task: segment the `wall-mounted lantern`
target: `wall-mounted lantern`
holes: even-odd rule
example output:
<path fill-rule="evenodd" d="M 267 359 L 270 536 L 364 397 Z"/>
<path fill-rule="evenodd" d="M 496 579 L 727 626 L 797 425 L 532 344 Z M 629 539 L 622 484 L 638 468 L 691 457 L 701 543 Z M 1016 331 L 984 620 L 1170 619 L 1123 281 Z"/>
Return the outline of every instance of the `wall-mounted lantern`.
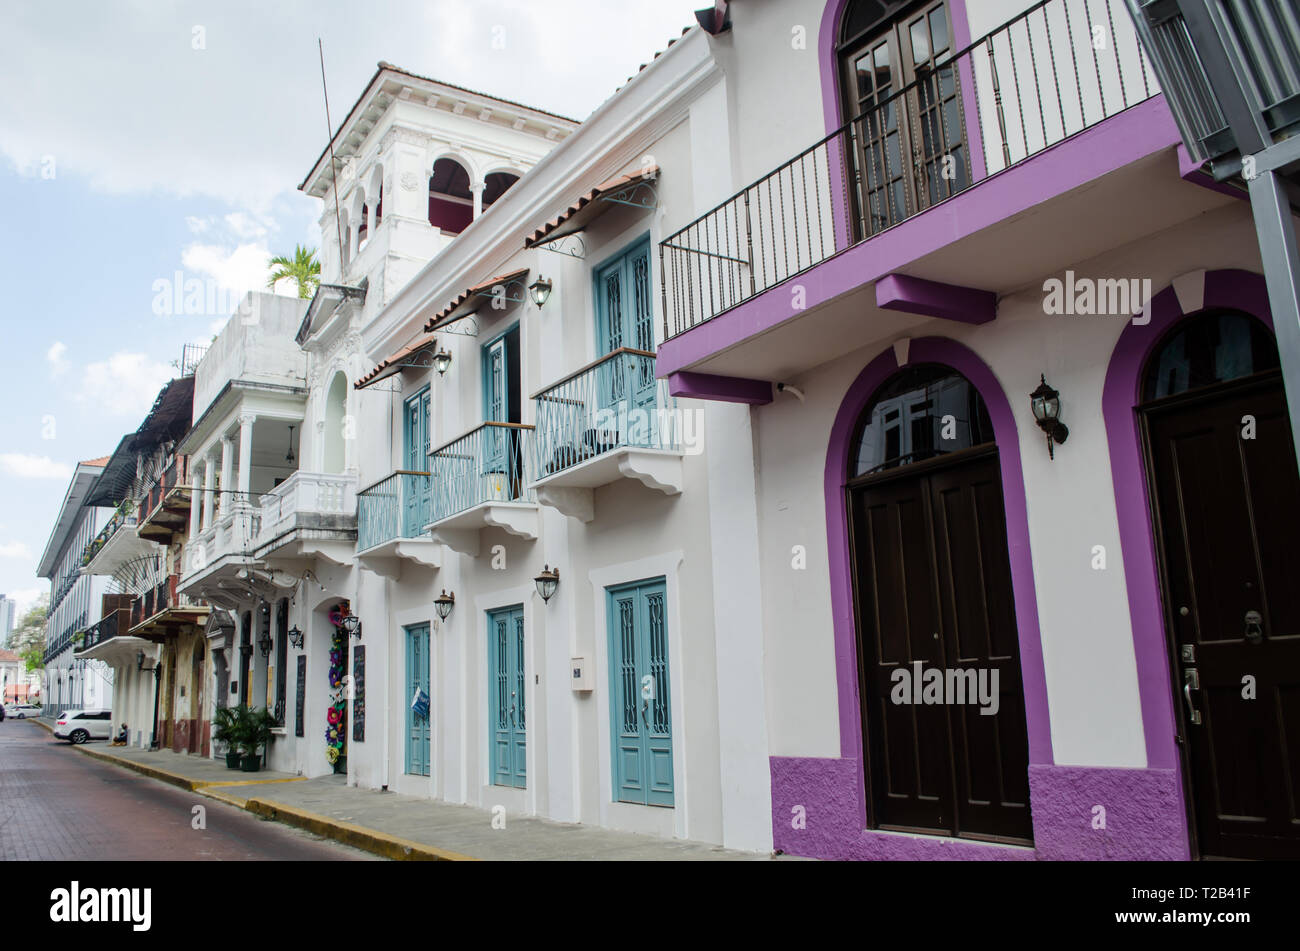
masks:
<path fill-rule="evenodd" d="M 264 631 L 258 641 L 258 647 L 260 652 L 264 658 L 269 658 L 273 645 L 272 639 L 268 631 Z"/>
<path fill-rule="evenodd" d="M 360 638 L 362 634 L 362 623 L 360 618 L 351 614 L 341 619 L 341 626 L 347 636 L 352 637 Z"/>
<path fill-rule="evenodd" d="M 440 376 L 445 375 L 452 362 L 452 354 L 443 347 L 434 355 L 434 365 Z"/>
<path fill-rule="evenodd" d="M 302 649 L 304 637 L 302 630 L 295 625 L 288 632 L 288 637 L 291 644 L 295 649 Z"/>
<path fill-rule="evenodd" d="M 543 308 L 550 296 L 553 286 L 553 284 L 551 280 L 539 275 L 538 279 L 529 286 L 529 292 L 534 303 L 538 309 Z"/>
<path fill-rule="evenodd" d="M 1046 434 L 1050 458 L 1054 459 L 1054 444 L 1064 444 L 1068 436 L 1068 428 L 1059 420 L 1060 408 L 1059 392 L 1047 384 L 1044 375 L 1040 374 L 1040 384 L 1030 395 L 1032 412 L 1038 425 Z"/>
<path fill-rule="evenodd" d="M 550 599 L 555 593 L 559 583 L 559 573 L 558 568 L 554 569 L 544 566 L 544 571 L 535 578 L 535 582 L 538 592 L 544 601 L 548 603 Z"/>
<path fill-rule="evenodd" d="M 455 600 L 454 593 L 450 594 L 444 589 L 441 595 L 434 600 L 434 604 L 436 612 L 440 620 L 445 622 L 451 613 L 454 606 Z"/>

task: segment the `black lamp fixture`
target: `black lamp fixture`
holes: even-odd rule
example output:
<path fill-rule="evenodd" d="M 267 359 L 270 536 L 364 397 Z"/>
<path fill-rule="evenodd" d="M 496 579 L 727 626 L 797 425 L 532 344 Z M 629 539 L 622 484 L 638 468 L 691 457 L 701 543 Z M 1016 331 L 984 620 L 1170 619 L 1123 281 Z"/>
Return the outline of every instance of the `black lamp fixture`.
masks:
<path fill-rule="evenodd" d="M 1068 428 L 1059 420 L 1060 410 L 1060 396 L 1058 391 L 1046 384 L 1045 375 L 1040 374 L 1040 384 L 1030 395 L 1032 412 L 1038 425 L 1046 434 L 1050 458 L 1054 459 L 1054 444 L 1064 444 L 1068 436 Z"/>
<path fill-rule="evenodd" d="M 450 594 L 444 589 L 441 595 L 434 600 L 435 609 L 440 620 L 446 621 L 452 611 L 455 601 L 454 593 Z"/>
<path fill-rule="evenodd" d="M 288 426 L 289 432 L 289 441 L 288 450 L 286 456 L 286 462 L 292 464 L 296 463 L 296 457 L 293 446 L 293 435 L 296 427 L 292 424 Z"/>
<path fill-rule="evenodd" d="M 287 635 L 292 646 L 296 649 L 302 649 L 304 636 L 302 630 L 295 625 L 288 630 Z"/>
<path fill-rule="evenodd" d="M 351 614 L 341 619 L 341 625 L 346 635 L 353 637 L 360 638 L 362 634 L 362 623 L 360 618 Z"/>
<path fill-rule="evenodd" d="M 434 355 L 434 365 L 440 376 L 445 375 L 452 362 L 452 354 L 443 347 Z"/>
<path fill-rule="evenodd" d="M 264 630 L 257 643 L 260 652 L 264 658 L 269 658 L 273 645 L 272 639 L 269 632 Z"/>
<path fill-rule="evenodd" d="M 539 310 L 543 307 L 549 298 L 553 287 L 552 281 L 539 274 L 538 279 L 529 286 L 529 291 L 532 299 Z"/>
<path fill-rule="evenodd" d="M 559 583 L 559 573 L 558 568 L 554 569 L 544 566 L 544 571 L 535 578 L 535 582 L 538 592 L 547 604 L 555 592 Z"/>

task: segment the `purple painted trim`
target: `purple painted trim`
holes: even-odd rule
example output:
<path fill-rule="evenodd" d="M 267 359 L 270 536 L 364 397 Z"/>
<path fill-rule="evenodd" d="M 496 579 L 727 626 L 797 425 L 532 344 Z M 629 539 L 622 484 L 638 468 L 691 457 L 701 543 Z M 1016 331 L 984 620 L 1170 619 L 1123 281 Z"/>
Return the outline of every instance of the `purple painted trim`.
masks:
<path fill-rule="evenodd" d="M 971 350 L 951 339 L 930 337 L 910 341 L 908 363 L 942 363 L 962 373 L 982 395 L 993 423 L 1002 479 L 1009 556 L 1019 640 L 1030 764 L 1052 763 L 1050 719 L 1028 528 L 1017 424 L 1009 402 L 991 370 Z M 871 361 L 848 389 L 832 427 L 824 475 L 832 611 L 838 688 L 841 755 L 846 758 L 860 757 L 862 748 L 847 518 L 844 489 L 852 441 L 858 420 L 875 390 L 898 368 L 892 347 Z M 865 826 L 864 779 L 859 778 L 861 817 Z"/>
<path fill-rule="evenodd" d="M 1034 848 L 1007 846 L 946 837 L 911 835 L 867 830 L 856 820 L 855 779 L 861 768 L 857 759 L 791 758 L 771 757 L 774 847 L 786 853 L 835 860 L 1081 860 L 1181 860 L 1188 858 L 1187 836 L 1181 820 L 1180 783 L 1176 770 L 1125 769 L 1044 765 L 1029 767 L 1029 782 L 1035 834 Z M 1100 804 L 1106 811 L 1105 829 L 1093 828 L 1094 808 Z M 804 828 L 795 828 L 798 815 L 802 815 Z"/>
<path fill-rule="evenodd" d="M 1175 736 L 1174 694 L 1170 678 L 1154 538 L 1136 410 L 1142 371 L 1159 339 L 1184 315 L 1172 285 L 1155 295 L 1151 304 L 1149 325 L 1127 324 L 1114 348 L 1105 378 L 1102 401 L 1103 419 L 1107 435 L 1133 636 L 1148 764 L 1153 767 L 1177 769 L 1180 759 Z M 1219 270 L 1206 273 L 1203 308 L 1231 308 L 1244 311 L 1273 327 L 1265 280 L 1261 275 L 1241 270 Z"/>
<path fill-rule="evenodd" d="M 669 391 L 672 396 L 756 405 L 763 405 L 772 402 L 772 383 L 765 381 L 684 371 L 668 376 Z"/>
<path fill-rule="evenodd" d="M 1151 154 L 1171 147 L 1182 140 L 1162 96 L 1156 96 L 1057 144 L 870 239 L 860 243 L 792 279 L 806 289 L 805 303 L 808 310 L 902 268 L 926 255 Z M 658 372 L 663 376 L 681 370 L 799 315 L 791 309 L 784 285 L 778 285 L 662 344 L 658 352 Z"/>
<path fill-rule="evenodd" d="M 1203 168 L 1202 164 L 1192 158 L 1184 145 L 1179 143 L 1176 150 L 1180 177 L 1186 181 L 1235 198 L 1244 200 L 1249 198 L 1247 191 L 1233 186 L 1225 182 L 1218 182 Z"/>
<path fill-rule="evenodd" d="M 997 295 L 992 292 L 927 280 L 903 274 L 890 274 L 880 279 L 875 286 L 877 306 L 881 308 L 934 317 L 972 324 L 981 324 L 994 320 L 997 312 Z"/>

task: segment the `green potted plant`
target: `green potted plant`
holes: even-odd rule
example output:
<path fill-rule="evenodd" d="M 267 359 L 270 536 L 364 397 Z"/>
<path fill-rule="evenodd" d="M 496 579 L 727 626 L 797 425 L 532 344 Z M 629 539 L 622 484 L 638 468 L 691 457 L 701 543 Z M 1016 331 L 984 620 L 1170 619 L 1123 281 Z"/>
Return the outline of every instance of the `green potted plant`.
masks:
<path fill-rule="evenodd" d="M 243 772 L 258 772 L 261 767 L 262 753 L 273 737 L 274 718 L 271 712 L 265 708 L 254 710 L 244 707 L 243 712 L 243 754 L 240 767 Z"/>
<path fill-rule="evenodd" d="M 225 747 L 226 766 L 230 769 L 236 769 L 240 767 L 242 740 L 239 727 L 238 709 L 224 706 L 217 708 L 213 717 L 213 739 Z"/>

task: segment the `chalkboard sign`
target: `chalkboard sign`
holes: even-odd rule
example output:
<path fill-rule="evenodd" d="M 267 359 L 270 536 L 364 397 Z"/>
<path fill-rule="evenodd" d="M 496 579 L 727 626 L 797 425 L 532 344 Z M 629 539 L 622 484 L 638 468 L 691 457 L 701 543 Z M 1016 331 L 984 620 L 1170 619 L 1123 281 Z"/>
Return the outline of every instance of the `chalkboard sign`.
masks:
<path fill-rule="evenodd" d="M 302 738 L 305 734 L 305 701 L 307 657 L 300 654 L 297 658 L 296 689 L 296 713 L 295 736 Z"/>
<path fill-rule="evenodd" d="M 354 666 L 352 683 L 353 691 L 352 713 L 353 729 L 352 740 L 357 741 L 364 741 L 365 735 L 365 647 L 359 644 L 354 650 Z"/>

